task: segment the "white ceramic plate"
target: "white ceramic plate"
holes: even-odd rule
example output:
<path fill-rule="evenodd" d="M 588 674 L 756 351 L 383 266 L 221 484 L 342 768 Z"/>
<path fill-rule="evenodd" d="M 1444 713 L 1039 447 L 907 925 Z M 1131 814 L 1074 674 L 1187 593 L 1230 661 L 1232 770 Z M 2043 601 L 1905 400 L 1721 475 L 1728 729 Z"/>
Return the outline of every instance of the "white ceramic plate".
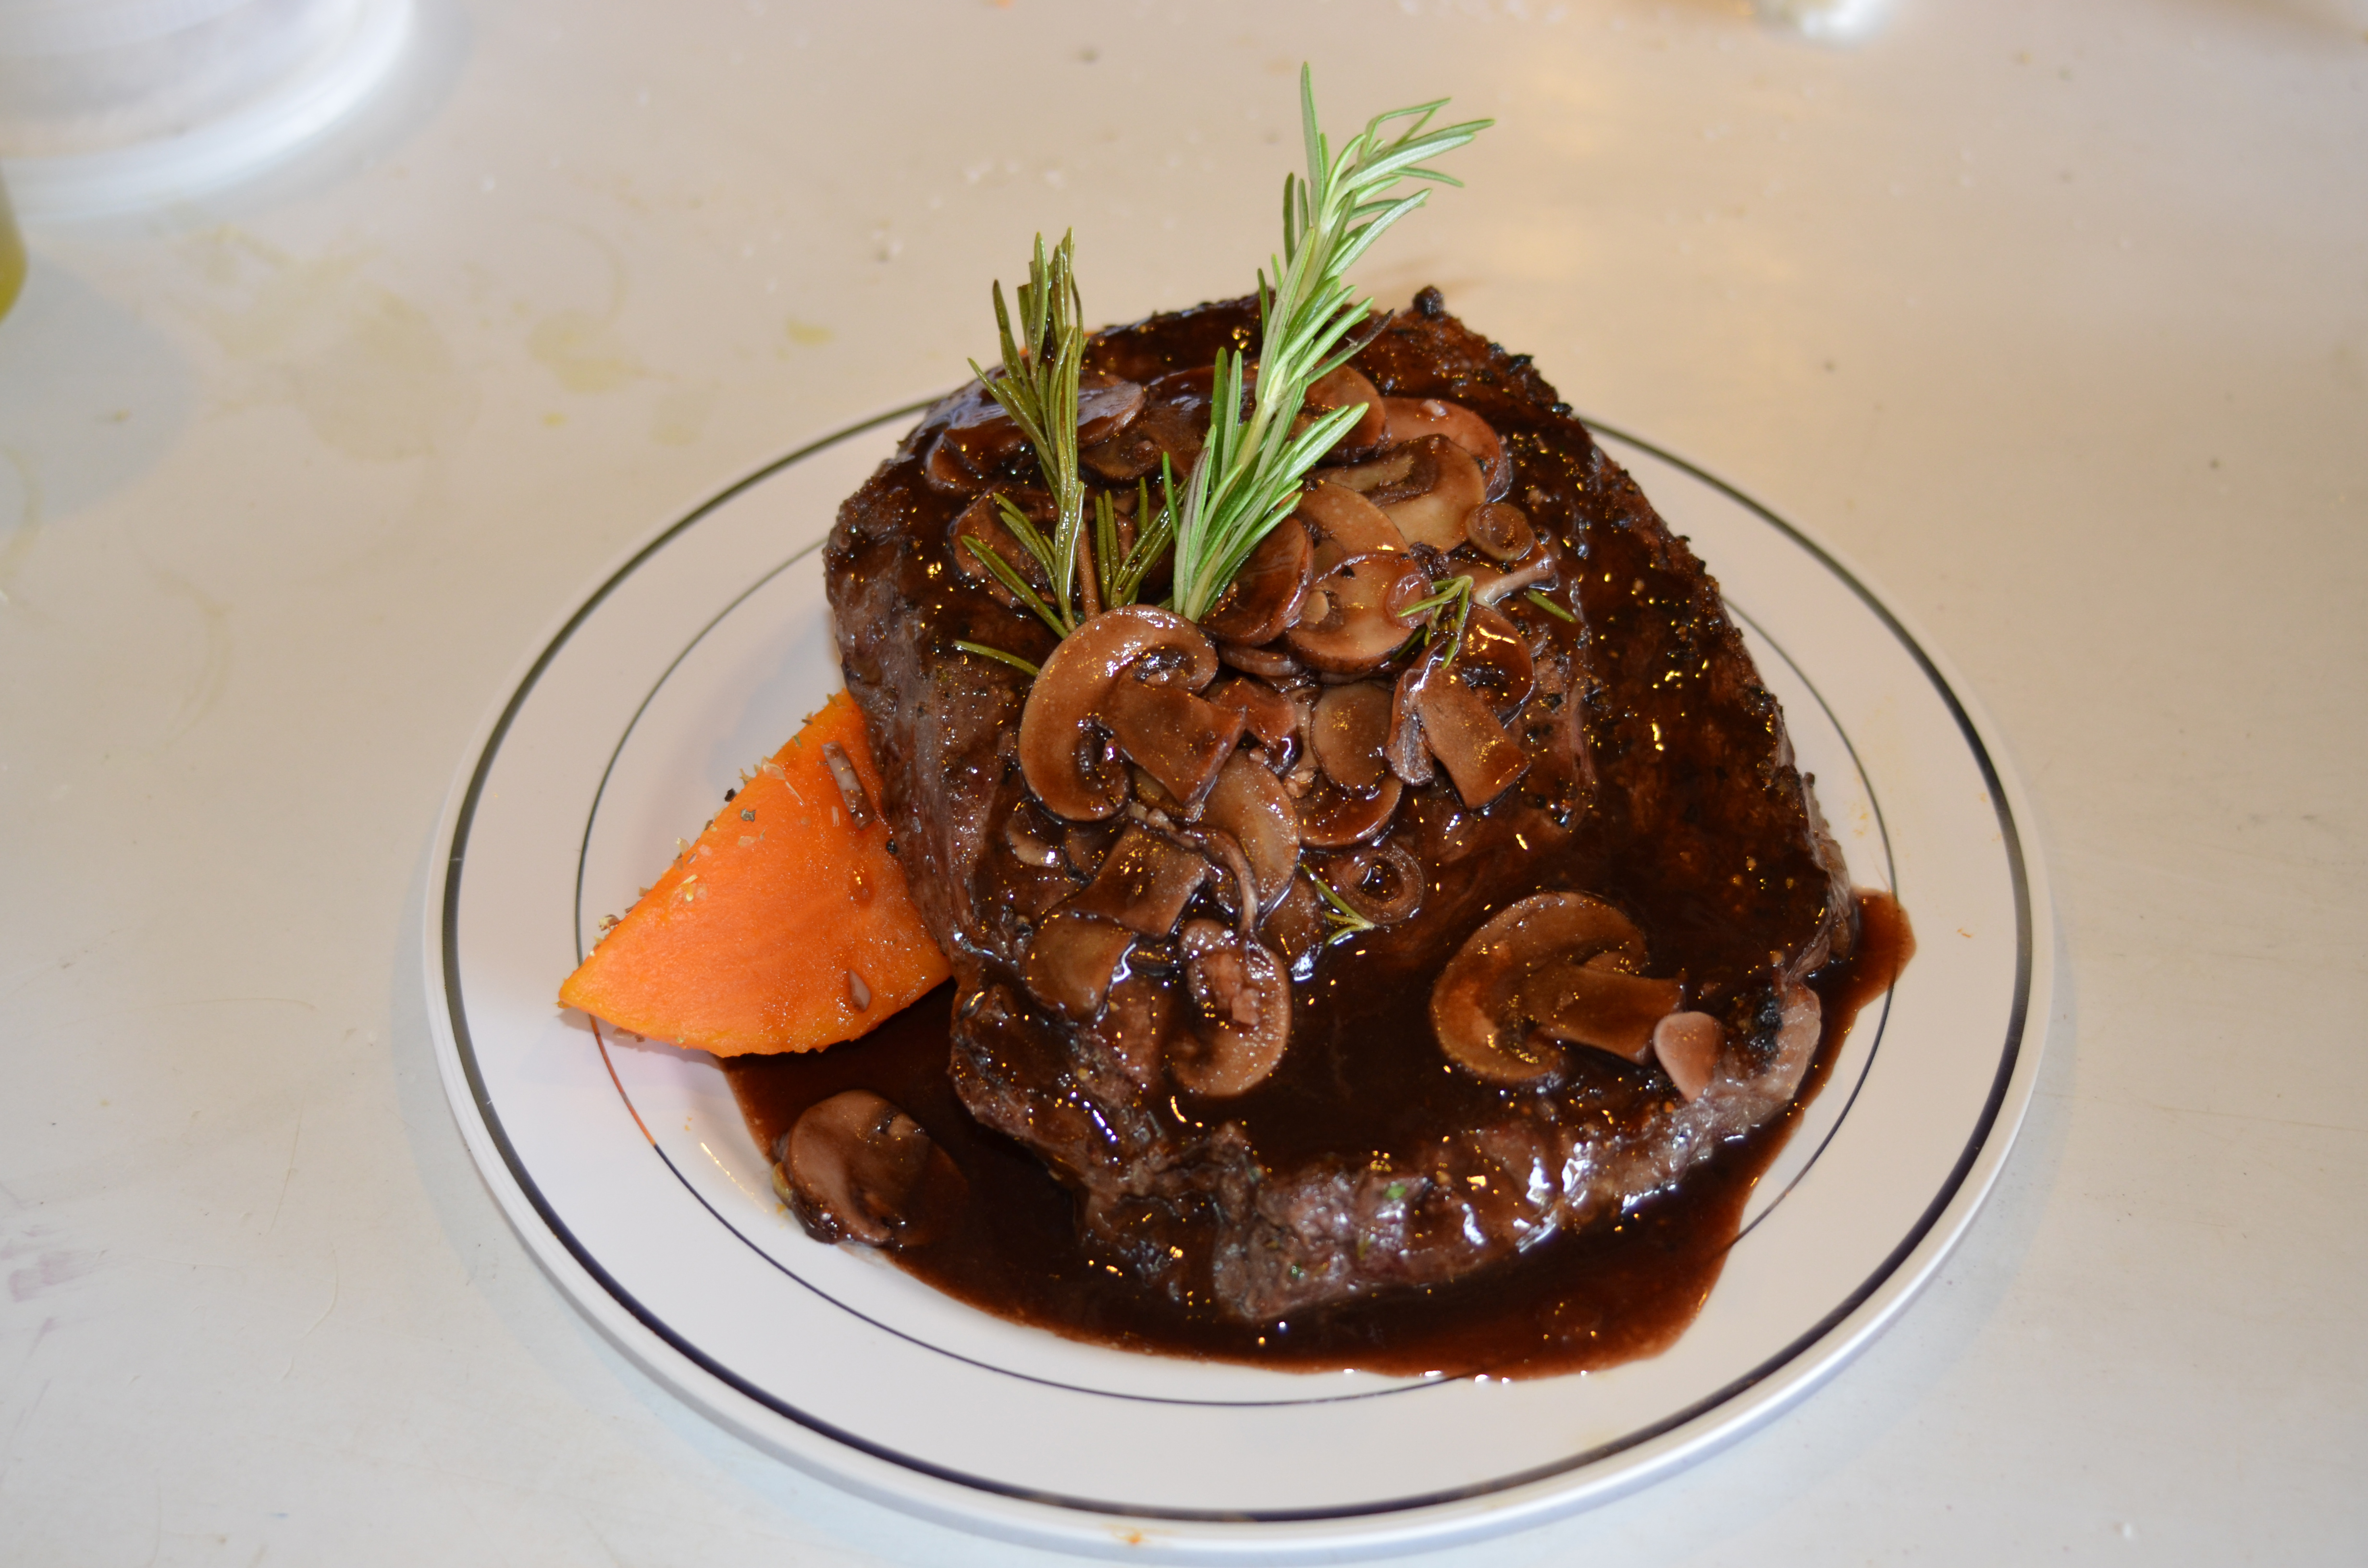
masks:
<path fill-rule="evenodd" d="M 1912 917 L 1922 949 L 1889 998 L 1863 1013 L 1821 1095 L 1756 1191 L 1720 1281 L 1692 1328 L 1664 1355 L 1592 1374 L 1524 1381 L 1288 1373 L 1123 1354 L 1014 1326 L 952 1302 L 860 1250 L 815 1244 L 782 1212 L 722 1075 L 704 1055 L 602 1039 L 552 1000 L 603 913 L 621 911 L 749 767 L 838 685 L 818 551 L 841 499 L 892 449 L 905 410 L 791 455 L 657 534 L 599 585 L 534 658 L 460 770 L 444 818 L 426 945 L 441 1071 L 464 1137 L 499 1202 L 559 1287 L 628 1353 L 696 1407 L 781 1457 L 877 1498 L 968 1527 L 1055 1546 L 1202 1562 L 1267 1562 L 1428 1546 L 1534 1522 L 1663 1475 L 1762 1421 L 1836 1369 L 1915 1293 L 1969 1221 L 2005 1155 L 2032 1089 L 2048 991 L 2048 905 L 2019 791 L 1965 700 L 1902 625 L 1832 556 L 1733 490 L 1639 443 L 1606 437 L 1677 531 L 1689 534 L 1725 587 L 1860 883 L 1894 889 Z"/>

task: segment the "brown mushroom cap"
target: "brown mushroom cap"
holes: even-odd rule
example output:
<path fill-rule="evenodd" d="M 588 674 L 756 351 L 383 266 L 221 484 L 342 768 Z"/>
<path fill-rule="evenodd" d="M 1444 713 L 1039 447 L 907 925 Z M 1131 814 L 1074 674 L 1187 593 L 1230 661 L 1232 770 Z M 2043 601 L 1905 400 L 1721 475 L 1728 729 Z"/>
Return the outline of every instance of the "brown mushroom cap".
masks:
<path fill-rule="evenodd" d="M 1279 767 L 1287 762 L 1297 736 L 1300 718 L 1298 707 L 1281 691 L 1264 680 L 1244 675 L 1222 676 L 1205 694 L 1209 702 L 1243 712 L 1247 734 L 1269 754 L 1269 763 Z"/>
<path fill-rule="evenodd" d="M 1109 480 L 1128 482 L 1158 473 L 1161 456 L 1167 454 L 1180 480 L 1205 442 L 1213 385 L 1212 367 L 1206 365 L 1162 375 L 1146 383 L 1141 412 L 1125 428 L 1100 439 L 1081 440 L 1080 460 L 1085 467 Z"/>
<path fill-rule="evenodd" d="M 1393 445 L 1414 442 L 1431 436 L 1444 436 L 1472 458 L 1484 476 L 1485 499 L 1502 496 L 1510 486 L 1510 460 L 1497 434 L 1481 416 L 1464 405 L 1438 399 L 1389 398 L 1383 403 L 1390 441 Z"/>
<path fill-rule="evenodd" d="M 1084 622 L 1054 649 L 1030 687 L 1019 727 L 1019 761 L 1029 787 L 1050 811 L 1072 821 L 1100 820 L 1117 812 L 1127 796 L 1127 781 L 1121 770 L 1107 766 L 1095 721 L 1116 682 L 1134 663 L 1163 653 L 1181 660 L 1171 680 L 1189 693 L 1204 687 L 1217 672 L 1215 650 L 1195 626 L 1178 615 L 1155 607 L 1135 604 L 1109 610 Z"/>
<path fill-rule="evenodd" d="M 1326 687 L 1316 701 L 1313 717 L 1312 749 L 1324 770 L 1333 780 L 1353 791 L 1365 792 L 1377 788 L 1385 773 L 1384 746 L 1389 733 L 1393 688 L 1372 680 Z"/>
<path fill-rule="evenodd" d="M 1427 665 L 1417 663 L 1403 672 L 1394 686 L 1389 731 L 1384 743 L 1384 757 L 1392 773 L 1407 785 L 1417 787 L 1429 783 L 1435 775 L 1431 755 L 1424 739 L 1419 718 L 1418 702 Z"/>
<path fill-rule="evenodd" d="M 1256 646 L 1269 642 L 1295 622 L 1314 573 L 1315 550 L 1306 529 L 1293 517 L 1285 518 L 1253 550 L 1216 603 L 1200 620 L 1204 632 L 1220 642 Z"/>
<path fill-rule="evenodd" d="M 824 1240 L 852 1239 L 875 1245 L 913 1246 L 932 1240 L 960 1215 L 967 1187 L 958 1168 L 918 1123 L 876 1093 L 850 1089 L 809 1107 L 788 1135 L 785 1156 L 776 1172 L 776 1185 L 810 1232 Z"/>
<path fill-rule="evenodd" d="M 1395 924 L 1411 917 L 1420 906 L 1425 887 L 1425 874 L 1420 861 L 1405 846 L 1394 842 L 1355 849 L 1334 858 L 1323 868 L 1327 883 L 1363 917 L 1378 926 Z"/>
<path fill-rule="evenodd" d="M 1306 669 L 1291 653 L 1287 647 L 1274 644 L 1254 647 L 1220 642 L 1218 649 L 1221 659 L 1226 665 L 1268 681 L 1280 682 L 1304 676 Z"/>
<path fill-rule="evenodd" d="M 1713 1078 L 1724 1042 L 1724 1029 L 1716 1017 L 1698 1011 L 1681 1011 L 1667 1014 L 1654 1027 L 1651 1038 L 1652 1051 L 1682 1096 L 1689 1103 L 1699 1096 Z"/>
<path fill-rule="evenodd" d="M 1427 469 L 1429 481 L 1420 492 L 1400 500 L 1376 501 L 1409 542 L 1427 544 L 1446 552 L 1464 541 L 1466 515 L 1486 500 L 1486 482 L 1480 468 L 1464 449 L 1444 436 L 1429 436 L 1411 445 L 1417 456 L 1417 472 Z"/>
<path fill-rule="evenodd" d="M 1260 910 L 1271 910 L 1288 890 L 1298 859 L 1299 828 L 1295 807 L 1279 778 L 1246 753 L 1237 752 L 1227 761 L 1207 798 L 1199 823 L 1212 831 L 1225 835 L 1241 847 L 1257 889 Z"/>
<path fill-rule="evenodd" d="M 1336 674 L 1362 675 L 1383 665 L 1421 620 L 1399 614 L 1404 606 L 1423 596 L 1429 582 L 1419 564 L 1406 554 L 1379 553 L 1353 558 L 1313 586 L 1298 624 L 1284 635 L 1293 652 L 1315 669 Z"/>
<path fill-rule="evenodd" d="M 1290 1040 L 1291 981 L 1273 953 L 1259 943 L 1213 921 L 1197 920 L 1186 924 L 1182 935 L 1188 988 L 1194 1006 L 1186 1014 L 1186 1027 L 1169 1038 L 1170 1073 L 1180 1089 L 1211 1098 L 1238 1096 L 1265 1079 L 1280 1062 Z"/>
<path fill-rule="evenodd" d="M 1531 895 L 1504 908 L 1476 929 L 1440 973 L 1431 994 L 1434 1031 L 1450 1061 L 1486 1082 L 1511 1085 L 1542 1082 L 1561 1074 L 1567 1062 L 1557 1040 L 1596 1044 L 1600 1037 L 1623 1042 L 1638 997 L 1617 983 L 1639 981 L 1612 965 L 1642 966 L 1643 935 L 1624 915 L 1600 901 L 1580 893 L 1550 892 Z M 1676 1005 L 1675 983 L 1640 982 L 1668 987 L 1668 1000 L 1643 1027 L 1647 1042 L 1655 1021 Z M 1600 1021 L 1588 1010 L 1600 1001 L 1606 1009 Z M 1590 966 L 1608 954 L 1613 963 Z"/>

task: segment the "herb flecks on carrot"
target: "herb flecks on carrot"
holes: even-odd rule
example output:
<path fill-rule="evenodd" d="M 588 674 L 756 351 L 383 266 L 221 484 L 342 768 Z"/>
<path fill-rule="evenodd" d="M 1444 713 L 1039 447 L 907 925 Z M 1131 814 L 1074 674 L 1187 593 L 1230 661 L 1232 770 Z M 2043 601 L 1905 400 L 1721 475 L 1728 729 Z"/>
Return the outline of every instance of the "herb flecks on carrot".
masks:
<path fill-rule="evenodd" d="M 596 948 L 561 989 L 560 1001 L 636 1034 L 723 1054 L 809 1051 L 863 1035 L 947 978 L 951 971 L 909 899 L 902 868 L 889 849 L 893 830 L 875 812 L 858 828 L 825 747 L 837 746 L 874 803 L 882 784 L 856 706 L 840 693 L 757 772 Z"/>

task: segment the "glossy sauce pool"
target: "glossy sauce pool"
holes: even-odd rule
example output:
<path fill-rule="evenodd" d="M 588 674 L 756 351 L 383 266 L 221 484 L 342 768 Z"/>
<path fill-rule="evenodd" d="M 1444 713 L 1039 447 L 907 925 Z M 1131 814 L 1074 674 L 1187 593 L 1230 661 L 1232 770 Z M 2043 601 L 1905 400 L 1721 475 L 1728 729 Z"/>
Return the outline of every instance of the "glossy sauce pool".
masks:
<path fill-rule="evenodd" d="M 890 1255 L 905 1270 L 976 1308 L 1070 1337 L 1127 1349 L 1310 1370 L 1352 1367 L 1392 1374 L 1538 1376 L 1589 1369 L 1659 1352 L 1683 1333 L 1716 1280 L 1750 1192 L 1827 1077 L 1840 1043 L 1861 1008 L 1886 990 L 1915 950 L 1907 917 L 1887 895 L 1860 893 L 1861 936 L 1855 955 L 1812 978 L 1825 1008 L 1821 1048 L 1793 1107 L 1695 1166 L 1677 1187 L 1604 1224 L 1557 1236 L 1501 1267 L 1435 1290 L 1404 1290 L 1341 1304 L 1267 1328 L 1179 1307 L 1089 1255 L 1080 1238 L 1069 1194 L 1031 1154 L 976 1124 L 959 1103 L 947 1073 L 951 986 L 941 987 L 863 1040 L 812 1054 L 728 1058 L 723 1067 L 758 1147 L 771 1152 L 805 1108 L 844 1089 L 869 1089 L 896 1104 L 923 1125 L 965 1175 L 967 1210 L 940 1241 Z M 1437 1047 L 1420 1056 L 1428 1013 L 1417 1006 L 1398 1059 L 1435 1066 Z M 1407 1073 L 1384 1087 L 1392 1095 L 1416 1094 L 1429 1078 Z M 1258 1133 L 1279 1107 L 1248 1123 L 1262 1150 L 1284 1130 Z"/>

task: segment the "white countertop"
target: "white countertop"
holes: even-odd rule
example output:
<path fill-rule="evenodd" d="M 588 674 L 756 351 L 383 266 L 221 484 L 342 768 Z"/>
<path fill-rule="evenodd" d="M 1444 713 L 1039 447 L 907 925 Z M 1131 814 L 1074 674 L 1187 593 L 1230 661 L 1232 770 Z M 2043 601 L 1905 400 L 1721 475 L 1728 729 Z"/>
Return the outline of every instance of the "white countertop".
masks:
<path fill-rule="evenodd" d="M 1309 58 L 1334 122 L 1436 93 L 1501 122 L 1452 165 L 1467 183 L 1382 243 L 1362 280 L 1386 302 L 1433 281 L 1474 325 L 1529 353 L 1577 406 L 1688 456 L 1838 547 L 1952 660 L 1998 722 L 2033 798 L 2061 937 L 2040 1091 L 1997 1192 L 1939 1279 L 1873 1348 L 1790 1415 L 1674 1480 L 1549 1527 L 1417 1562 L 2356 1562 L 2368 1549 L 2368 5 L 2360 0 L 1898 0 L 1886 28 L 1848 51 L 1770 32 L 1732 3 L 992 4 L 592 7 L 425 4 L 412 56 L 381 98 L 289 167 L 165 212 L 29 228 L 33 274 L 0 340 L 0 1560 L 30 1562 L 1030 1562 L 1057 1560 L 914 1520 L 814 1482 L 712 1427 L 608 1346 L 531 1263 L 470 1165 L 432 1062 L 418 931 L 438 809 L 473 729 L 549 626 L 630 543 L 797 443 L 953 381 L 990 344 L 986 280 L 1014 275 L 1033 231 L 1076 227 L 1089 316 L 1113 320 L 1244 290 L 1270 248 L 1274 186 L 1296 154 L 1292 74 Z M 1024 113 L 988 115 L 1000 83 L 1033 90 Z"/>

